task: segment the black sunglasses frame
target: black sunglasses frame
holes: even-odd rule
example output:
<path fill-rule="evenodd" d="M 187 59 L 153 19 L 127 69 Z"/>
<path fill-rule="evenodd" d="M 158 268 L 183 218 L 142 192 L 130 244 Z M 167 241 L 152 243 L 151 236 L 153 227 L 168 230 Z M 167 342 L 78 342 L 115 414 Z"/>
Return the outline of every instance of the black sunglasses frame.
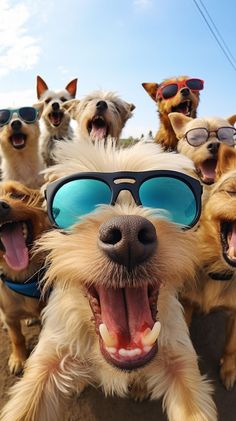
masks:
<path fill-rule="evenodd" d="M 191 229 L 198 221 L 201 214 L 201 204 L 202 186 L 198 180 L 186 174 L 170 170 L 153 170 L 151 171 L 138 172 L 126 171 L 114 172 L 110 173 L 92 172 L 76 173 L 59 179 L 49 184 L 44 192 L 47 203 L 48 215 L 54 227 L 59 228 L 54 218 L 52 208 L 54 198 L 58 190 L 65 184 L 71 181 L 83 179 L 92 179 L 104 182 L 111 190 L 111 198 L 110 205 L 114 206 L 118 196 L 121 191 L 126 190 L 130 192 L 135 202 L 138 206 L 142 206 L 139 194 L 139 190 L 143 182 L 153 178 L 166 177 L 177 179 L 186 184 L 191 190 L 194 196 L 196 203 L 196 214 L 194 220 L 189 226 L 183 227 L 183 229 Z M 116 180 L 121 180 L 124 179 L 130 179 L 136 182 L 127 182 L 127 181 L 115 183 Z"/>
<path fill-rule="evenodd" d="M 211 136 L 211 133 L 215 133 L 215 134 L 217 138 L 220 143 L 223 143 L 229 146 L 234 146 L 236 142 L 236 139 L 234 140 L 233 136 L 235 136 L 236 134 L 236 130 L 234 127 L 226 126 L 222 126 L 215 130 L 208 130 L 207 128 L 203 127 L 197 127 L 189 130 L 185 133 L 184 137 L 189 144 L 190 145 L 194 147 L 197 147 L 202 145 L 206 143 Z M 205 131 L 207 136 L 205 140 L 200 143 L 196 145 L 190 142 L 187 135 L 191 132 L 194 131 L 199 130 L 199 129 Z M 218 131 L 222 129 L 229 129 L 234 130 L 234 135 L 233 134 L 232 138 L 233 141 L 231 145 L 223 140 L 219 139 L 218 135 Z"/>
<path fill-rule="evenodd" d="M 0 123 L 0 127 L 3 127 L 9 123 L 14 113 L 17 113 L 18 117 L 26 123 L 28 124 L 32 124 L 37 120 L 39 111 L 35 108 L 34 107 L 26 106 L 27 107 L 22 107 L 15 109 L 0 109 L 0 113 L 3 112 L 7 112 L 9 113 L 9 117 L 8 118 L 4 123 Z M 22 117 L 21 113 L 23 112 L 21 111 L 26 109 L 29 109 L 34 110 L 35 114 L 35 118 L 34 119 L 29 121 Z"/>

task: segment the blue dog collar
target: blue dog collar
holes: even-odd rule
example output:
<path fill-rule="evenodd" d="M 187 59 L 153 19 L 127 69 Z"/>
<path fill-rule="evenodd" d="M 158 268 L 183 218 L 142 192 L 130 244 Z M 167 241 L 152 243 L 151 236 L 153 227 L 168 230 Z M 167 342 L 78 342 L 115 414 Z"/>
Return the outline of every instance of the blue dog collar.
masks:
<path fill-rule="evenodd" d="M 9 288 L 15 292 L 25 296 L 28 297 L 33 298 L 40 299 L 41 295 L 41 290 L 39 284 L 39 283 L 43 276 L 45 272 L 45 268 L 42 268 L 31 277 L 23 283 L 15 282 L 8 278 L 2 273 L 1 275 L 0 273 L 0 278 L 8 288 Z"/>

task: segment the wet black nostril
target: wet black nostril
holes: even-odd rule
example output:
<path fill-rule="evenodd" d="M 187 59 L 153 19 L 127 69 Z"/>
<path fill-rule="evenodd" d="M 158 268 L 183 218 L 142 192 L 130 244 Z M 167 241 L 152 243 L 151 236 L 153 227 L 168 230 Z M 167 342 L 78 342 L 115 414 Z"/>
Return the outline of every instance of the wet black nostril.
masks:
<path fill-rule="evenodd" d="M 11 208 L 9 204 L 8 203 L 4 201 L 0 201 L 0 217 L 6 216 L 9 212 Z"/>
<path fill-rule="evenodd" d="M 220 143 L 216 142 L 211 142 L 213 143 L 209 143 L 207 146 L 207 148 L 212 154 L 216 154 L 217 153 L 219 149 Z"/>
<path fill-rule="evenodd" d="M 53 111 L 57 111 L 61 108 L 60 107 L 59 103 L 55 102 L 53 104 L 52 102 L 52 107 Z"/>
<path fill-rule="evenodd" d="M 100 111 L 105 111 L 108 107 L 107 103 L 104 101 L 101 100 L 96 103 L 96 108 Z"/>
<path fill-rule="evenodd" d="M 151 243 L 156 241 L 156 233 L 153 232 L 146 228 L 142 228 L 138 234 L 138 238 L 139 242 L 143 244 L 144 245 L 151 244 Z"/>
<path fill-rule="evenodd" d="M 108 244 L 114 245 L 118 243 L 122 238 L 122 235 L 120 230 L 115 228 L 108 230 L 101 233 L 100 238 L 100 239 L 103 243 Z"/>
<path fill-rule="evenodd" d="M 181 94 L 184 96 L 188 96 L 190 92 L 188 88 L 184 88 L 182 89 L 181 90 Z"/>
<path fill-rule="evenodd" d="M 15 131 L 19 131 L 21 129 L 22 125 L 21 121 L 19 120 L 14 120 L 11 124 L 12 129 Z"/>

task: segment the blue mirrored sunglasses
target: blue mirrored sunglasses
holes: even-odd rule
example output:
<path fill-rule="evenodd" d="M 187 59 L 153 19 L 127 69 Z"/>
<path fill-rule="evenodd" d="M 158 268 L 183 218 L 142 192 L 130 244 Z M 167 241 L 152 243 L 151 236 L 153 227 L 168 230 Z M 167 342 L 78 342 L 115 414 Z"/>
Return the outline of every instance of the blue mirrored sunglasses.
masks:
<path fill-rule="evenodd" d="M 196 224 L 200 216 L 201 210 L 201 200 L 202 188 L 199 181 L 185 174 L 174 171 L 164 170 L 153 170 L 155 171 L 137 172 L 89 173 L 80 173 L 71 175 L 60 179 L 48 185 L 45 194 L 48 207 L 48 214 L 50 219 L 54 226 L 64 229 L 67 229 L 79 222 L 80 218 L 92 212 L 100 205 L 104 204 L 109 205 L 115 204 L 120 191 L 127 190 L 131 193 L 136 204 L 140 206 L 151 208 L 160 215 L 160 211 L 164 211 L 167 218 L 173 222 L 179 224 L 186 229 L 190 228 Z"/>
<path fill-rule="evenodd" d="M 20 107 L 22 108 L 12 109 L 1 109 L 0 112 L 0 127 L 1 127 L 8 124 L 12 117 L 15 112 L 25 123 L 30 124 L 34 123 L 37 120 L 38 116 L 38 111 L 36 108 L 32 107 Z"/>

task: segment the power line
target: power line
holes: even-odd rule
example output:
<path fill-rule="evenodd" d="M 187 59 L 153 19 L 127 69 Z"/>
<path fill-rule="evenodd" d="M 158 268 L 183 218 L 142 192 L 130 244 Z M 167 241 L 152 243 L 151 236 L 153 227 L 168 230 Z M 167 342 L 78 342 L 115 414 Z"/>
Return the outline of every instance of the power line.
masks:
<path fill-rule="evenodd" d="M 202 10 L 198 4 L 196 0 L 193 0 L 199 12 L 203 18 L 213 36 L 216 41 L 218 45 L 229 62 L 235 71 L 236 71 L 236 67 L 230 56 L 231 54 L 229 55 L 224 47 L 218 38 L 207 19 Z M 210 20 L 212 20 L 211 17 Z M 213 26 L 215 26 L 214 23 Z M 222 37 L 220 36 L 219 36 L 220 38 Z M 229 50 L 228 47 L 227 50 Z M 234 58 L 233 59 L 235 62 Z M 223 43 L 224 45 L 224 42 Z"/>

